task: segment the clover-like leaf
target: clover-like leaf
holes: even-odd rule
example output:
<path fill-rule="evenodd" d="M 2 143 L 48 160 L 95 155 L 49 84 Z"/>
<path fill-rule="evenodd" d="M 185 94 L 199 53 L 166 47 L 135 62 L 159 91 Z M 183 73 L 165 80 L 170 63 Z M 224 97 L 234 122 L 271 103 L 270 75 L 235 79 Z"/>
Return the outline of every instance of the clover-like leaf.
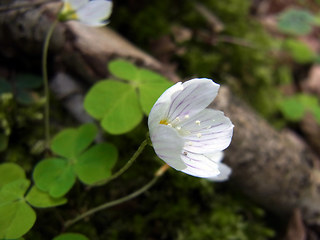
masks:
<path fill-rule="evenodd" d="M 146 69 L 140 69 L 139 73 L 140 83 L 138 86 L 139 90 L 139 97 L 140 103 L 144 113 L 148 115 L 152 107 L 156 101 L 164 91 L 172 85 L 167 79 L 160 75 Z"/>
<path fill-rule="evenodd" d="M 72 187 L 76 179 L 76 176 L 73 169 L 73 166 L 64 159 L 58 158 L 49 158 L 39 162 L 36 166 L 33 173 L 33 177 L 36 185 L 40 190 L 47 192 L 53 197 L 57 198 L 61 197 L 69 191 Z"/>
<path fill-rule="evenodd" d="M 288 50 L 293 59 L 297 62 L 302 64 L 311 62 L 315 60 L 317 58 L 316 57 L 315 53 L 311 50 L 309 46 L 302 42 L 294 39 L 287 39 L 284 43 L 285 48 Z"/>
<path fill-rule="evenodd" d="M 37 88 L 41 86 L 43 82 L 42 78 L 38 76 L 30 74 L 18 74 L 15 79 L 15 84 L 16 88 L 25 89 L 33 89 Z"/>
<path fill-rule="evenodd" d="M 98 132 L 98 131 L 95 125 L 93 124 L 84 124 L 79 127 L 77 132 L 77 136 L 75 140 L 74 147 L 74 151 L 76 155 L 80 154 L 84 150 L 90 145 L 95 138 Z"/>
<path fill-rule="evenodd" d="M 81 234 L 77 233 L 64 233 L 60 235 L 55 237 L 53 240 L 90 240 L 87 237 Z"/>
<path fill-rule="evenodd" d="M 35 99 L 34 98 L 31 92 L 29 92 L 23 89 L 17 89 L 16 92 L 16 98 L 19 103 L 26 105 L 28 105 L 34 102 Z"/>
<path fill-rule="evenodd" d="M 5 185 L 16 180 L 21 179 L 25 179 L 25 173 L 23 169 L 18 165 L 14 163 L 2 163 L 4 164 L 0 164 L 0 188 Z"/>
<path fill-rule="evenodd" d="M 36 215 L 32 208 L 26 203 L 24 199 L 24 195 L 30 185 L 30 181 L 23 178 L 19 178 L 4 185 L 0 188 L 0 239 L 15 239 L 20 237 L 26 233 L 33 225 L 36 219 Z"/>
<path fill-rule="evenodd" d="M 63 130 L 53 138 L 51 147 L 53 152 L 63 157 L 58 157 L 45 159 L 39 162 L 36 166 L 33 173 L 33 177 L 36 185 L 39 189 L 32 189 L 27 197 L 31 205 L 38 207 L 48 207 L 65 203 L 65 199 L 53 199 L 49 197 L 60 198 L 72 188 L 77 176 L 83 182 L 87 184 L 93 184 L 104 179 L 109 177 L 118 155 L 117 150 L 113 145 L 106 143 L 98 144 L 88 148 L 94 139 L 97 133 L 97 128 L 92 124 L 85 124 L 77 128 L 71 128 Z M 50 196 L 45 195 L 47 192 Z"/>
<path fill-rule="evenodd" d="M 97 133 L 97 129 L 94 124 L 85 124 L 76 129 L 72 128 L 63 130 L 54 137 L 52 141 L 51 148 L 53 152 L 61 156 L 65 157 L 69 159 L 73 159 L 90 145 L 94 139 Z"/>
<path fill-rule="evenodd" d="M 280 105 L 280 109 L 284 116 L 286 118 L 291 121 L 298 121 L 302 119 L 306 111 L 309 111 L 315 118 L 318 123 L 320 123 L 320 105 L 318 100 L 316 96 L 314 96 L 307 94 L 298 94 L 291 96 L 283 100 Z"/>
<path fill-rule="evenodd" d="M 101 120 L 101 124 L 104 129 L 108 132 L 112 134 L 120 134 L 125 133 L 131 130 L 141 122 L 143 116 L 135 88 L 128 84 L 111 80 L 107 80 L 99 82 L 93 86 L 85 97 L 84 106 L 87 112 L 92 116 L 97 119 Z"/>
<path fill-rule="evenodd" d="M 286 33 L 292 34 L 295 35 L 305 35 L 311 32 L 312 28 L 312 27 L 316 22 L 315 23 L 315 18 L 309 11 L 301 9 L 287 9 L 289 10 L 285 11 L 279 16 L 277 25 L 278 29 Z"/>
<path fill-rule="evenodd" d="M 68 199 L 64 198 L 55 198 L 51 197 L 48 193 L 43 191 L 39 189 L 35 186 L 34 185 L 28 193 L 26 197 L 27 202 L 34 207 L 40 208 L 44 208 L 58 206 L 66 203 Z"/>
<path fill-rule="evenodd" d="M 138 70 L 136 66 L 129 62 L 124 60 L 118 59 L 117 60 L 111 61 L 108 66 L 109 71 L 115 76 L 121 79 L 127 80 L 130 81 L 136 81 L 137 79 Z"/>
<path fill-rule="evenodd" d="M 108 132 L 112 134 L 120 134 L 125 133 L 133 129 L 141 121 L 143 114 L 148 115 L 153 105 L 163 92 L 172 85 L 165 77 L 152 71 L 142 68 L 138 68 L 131 63 L 125 60 L 118 59 L 110 62 L 108 66 L 109 71 L 116 77 L 130 82 L 126 83 L 118 82 L 111 80 L 103 81 L 99 82 L 92 87 L 86 96 L 84 106 L 88 113 L 95 118 L 101 120 L 102 127 Z"/>
<path fill-rule="evenodd" d="M 87 184 L 92 184 L 107 178 L 111 175 L 111 170 L 115 163 L 118 155 L 117 150 L 112 144 L 106 143 L 103 143 L 95 145 L 81 155 L 77 161 L 75 166 L 75 170 L 78 176 L 81 181 Z"/>
<path fill-rule="evenodd" d="M 30 184 L 30 181 L 26 179 L 18 179 L 4 185 L 0 188 L 0 204 L 5 204 L 16 200 L 23 199 L 24 197 L 24 195 Z"/>
<path fill-rule="evenodd" d="M 295 97 L 291 97 L 282 101 L 280 105 L 280 109 L 285 117 L 286 118 L 289 120 L 293 121 L 297 121 L 301 119 L 303 117 L 305 109 L 302 103 Z"/>
<path fill-rule="evenodd" d="M 74 158 L 74 152 L 73 145 L 77 135 L 77 133 L 76 129 L 70 128 L 69 128 L 60 132 L 56 135 L 54 137 L 52 140 L 51 146 L 51 150 L 56 154 L 67 158 Z"/>
<path fill-rule="evenodd" d="M 0 239 L 15 239 L 20 237 L 29 231 L 34 224 L 36 219 L 36 215 L 34 211 L 28 204 L 23 201 L 15 201 L 8 204 L 0 205 Z"/>
<path fill-rule="evenodd" d="M 312 113 L 318 123 L 320 123 L 320 106 L 319 101 L 317 97 L 309 94 L 298 94 L 297 96 L 299 100 L 306 110 Z"/>

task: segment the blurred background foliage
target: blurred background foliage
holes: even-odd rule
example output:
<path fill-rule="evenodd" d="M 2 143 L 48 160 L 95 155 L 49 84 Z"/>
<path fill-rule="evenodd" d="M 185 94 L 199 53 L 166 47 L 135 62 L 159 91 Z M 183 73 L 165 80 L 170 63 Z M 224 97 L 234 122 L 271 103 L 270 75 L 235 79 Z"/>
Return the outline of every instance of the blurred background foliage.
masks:
<path fill-rule="evenodd" d="M 176 70 L 183 79 L 188 79 L 194 76 L 211 78 L 219 83 L 229 85 L 235 93 L 244 99 L 275 126 L 281 128 L 289 126 L 301 131 L 300 123 L 310 112 L 318 125 L 320 121 L 320 111 L 319 98 L 314 91 L 304 88 L 302 82 L 307 76 L 311 67 L 320 63 L 319 55 L 303 37 L 311 35 L 317 37 L 317 31 L 313 30 L 319 25 L 319 14 L 312 10 L 308 1 L 298 1 L 293 8 L 282 8 L 270 14 L 275 22 L 270 29 L 266 21 L 262 22 L 253 6 L 253 1 L 233 0 L 222 1 L 204 0 L 200 2 L 179 0 L 175 1 L 166 0 L 115 1 L 110 27 L 124 36 L 136 45 L 153 55 L 171 68 Z M 226 183 L 216 184 L 181 174 L 171 170 L 145 195 L 126 203 L 99 213 L 93 217 L 72 226 L 69 231 L 82 233 L 91 239 L 181 239 L 257 240 L 274 239 L 276 229 L 272 219 L 267 218 L 264 210 L 239 194 Z M 24 74 L 11 80 L 0 78 L 0 130 L 0 154 L 2 161 L 15 162 L 22 166 L 30 178 L 32 169 L 43 153 L 42 129 L 42 109 L 43 103 L 37 77 Z M 61 219 L 69 219 L 79 210 L 84 211 L 104 202 L 127 194 L 142 185 L 151 178 L 154 170 L 160 165 L 160 161 L 154 157 L 153 150 L 148 148 L 133 167 L 119 179 L 109 185 L 95 188 L 88 188 L 77 182 L 67 196 L 69 200 L 67 205 L 54 209 L 37 210 L 38 219 L 40 219 L 24 239 L 50 239 L 61 232 Z M 146 117 L 142 122 L 131 132 L 121 136 L 104 134 L 105 139 L 115 144 L 120 151 L 115 169 L 119 169 L 131 156 L 146 134 Z M 55 104 L 52 115 L 54 132 L 70 126 L 76 126 L 72 118 L 62 109 L 57 101 L 53 98 Z M 23 79 L 30 79 L 31 85 L 23 85 Z M 320 7 L 316 1 L 312 6 Z"/>

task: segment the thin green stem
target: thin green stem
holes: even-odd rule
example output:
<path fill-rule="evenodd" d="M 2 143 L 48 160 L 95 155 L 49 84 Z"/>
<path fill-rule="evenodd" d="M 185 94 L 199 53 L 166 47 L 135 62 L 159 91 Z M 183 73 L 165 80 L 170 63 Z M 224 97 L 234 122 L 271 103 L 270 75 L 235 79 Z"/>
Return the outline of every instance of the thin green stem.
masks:
<path fill-rule="evenodd" d="M 148 183 L 136 191 L 126 196 L 116 200 L 109 202 L 103 204 L 88 211 L 87 211 L 75 218 L 66 222 L 64 225 L 64 227 L 65 229 L 69 227 L 75 223 L 83 219 L 88 216 L 93 214 L 97 212 L 111 207 L 122 203 L 132 199 L 147 191 L 147 190 L 153 186 L 161 175 L 155 175 L 153 179 Z"/>
<path fill-rule="evenodd" d="M 49 150 L 50 140 L 50 115 L 49 92 L 48 76 L 47 67 L 47 62 L 49 45 L 51 37 L 58 22 L 57 18 L 52 24 L 49 29 L 45 38 L 45 41 L 43 46 L 42 65 L 43 80 L 44 88 L 45 103 L 44 108 L 44 118 L 45 138 L 45 148 Z"/>
<path fill-rule="evenodd" d="M 115 173 L 109 178 L 105 181 L 103 182 L 99 182 L 98 185 L 102 185 L 108 183 L 113 180 L 117 178 L 125 172 L 134 162 L 142 152 L 144 149 L 148 144 L 148 142 L 146 138 L 140 145 L 136 152 L 133 155 L 128 161 L 120 170 Z"/>

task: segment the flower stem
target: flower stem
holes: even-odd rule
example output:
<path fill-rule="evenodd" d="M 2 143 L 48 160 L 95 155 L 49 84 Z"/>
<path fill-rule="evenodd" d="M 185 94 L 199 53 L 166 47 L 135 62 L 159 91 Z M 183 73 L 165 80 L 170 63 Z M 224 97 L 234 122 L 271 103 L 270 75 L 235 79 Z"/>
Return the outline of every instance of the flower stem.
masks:
<path fill-rule="evenodd" d="M 50 121 L 49 117 L 50 113 L 49 96 L 49 88 L 48 79 L 47 64 L 48 52 L 50 40 L 52 36 L 54 30 L 58 22 L 57 18 L 51 25 L 46 35 L 45 40 L 43 47 L 42 64 L 43 81 L 44 87 L 45 104 L 44 107 L 44 118 L 45 138 L 45 148 L 49 150 L 50 140 Z"/>
<path fill-rule="evenodd" d="M 147 139 L 145 139 L 140 145 L 136 152 L 133 155 L 129 160 L 120 170 L 115 173 L 109 178 L 106 180 L 102 182 L 99 182 L 98 185 L 102 185 L 106 184 L 115 179 L 124 173 L 134 162 L 142 152 L 147 145 L 148 143 Z"/>
<path fill-rule="evenodd" d="M 152 180 L 150 181 L 145 185 L 136 191 L 126 196 L 116 200 L 109 202 L 103 204 L 81 214 L 75 218 L 71 220 L 68 220 L 64 225 L 65 229 L 69 227 L 75 223 L 90 215 L 91 215 L 97 212 L 125 202 L 134 198 L 145 192 L 155 184 L 156 182 L 163 174 L 168 168 L 165 164 L 164 166 L 166 167 L 160 167 L 161 171 L 158 170 L 155 174 Z M 161 174 L 158 173 L 162 172 L 161 173 Z"/>

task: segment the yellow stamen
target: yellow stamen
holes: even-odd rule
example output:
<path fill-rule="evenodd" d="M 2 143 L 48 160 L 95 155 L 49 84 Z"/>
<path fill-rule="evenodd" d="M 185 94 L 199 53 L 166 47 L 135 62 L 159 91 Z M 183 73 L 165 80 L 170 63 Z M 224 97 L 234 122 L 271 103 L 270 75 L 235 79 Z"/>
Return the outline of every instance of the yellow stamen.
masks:
<path fill-rule="evenodd" d="M 67 19 L 70 20 L 77 20 L 78 18 L 78 17 L 75 10 L 72 8 L 71 3 L 70 5 L 67 1 L 66 3 L 64 3 L 63 9 L 61 13 L 66 16 Z"/>
<path fill-rule="evenodd" d="M 169 124 L 167 119 L 162 119 L 159 123 L 164 125 L 168 125 Z"/>

